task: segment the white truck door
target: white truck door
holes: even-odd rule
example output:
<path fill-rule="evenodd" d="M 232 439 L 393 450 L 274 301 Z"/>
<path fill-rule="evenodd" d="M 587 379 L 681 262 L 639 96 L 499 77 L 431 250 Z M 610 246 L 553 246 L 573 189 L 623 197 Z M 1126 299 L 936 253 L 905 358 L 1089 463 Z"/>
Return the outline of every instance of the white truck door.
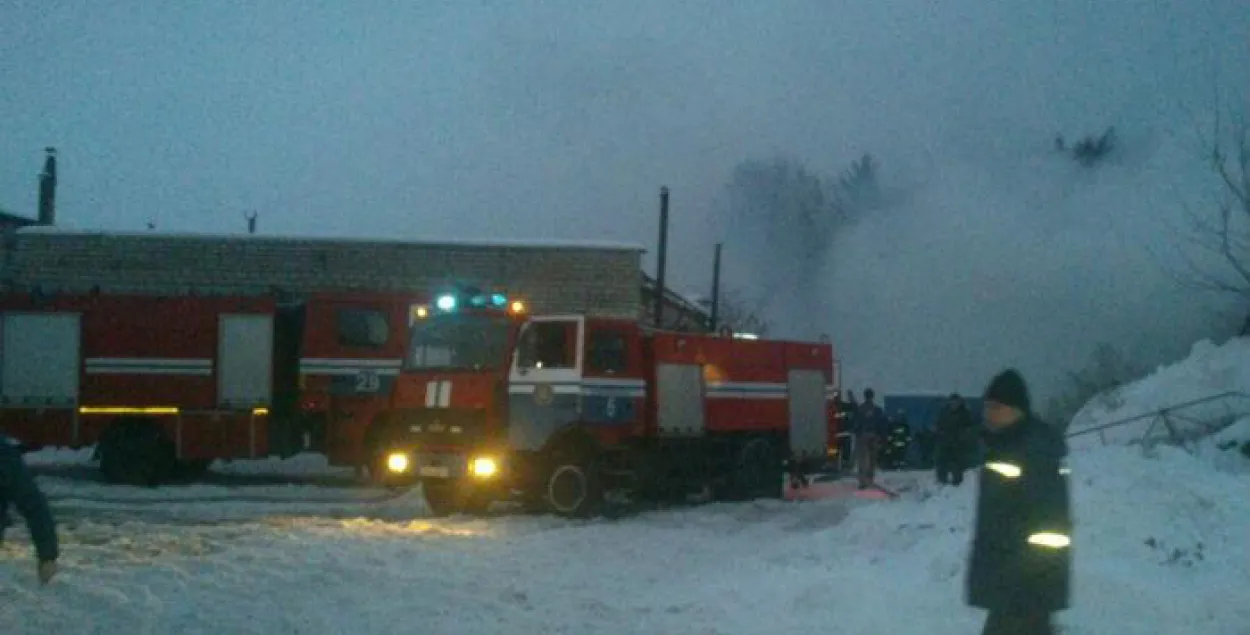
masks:
<path fill-rule="evenodd" d="M 660 435 L 666 437 L 698 437 L 704 435 L 706 430 L 706 409 L 704 366 L 694 364 L 659 363 L 656 368 L 656 390 L 657 424 Z"/>
<path fill-rule="evenodd" d="M 271 403 L 272 382 L 273 318 L 267 314 L 222 314 L 219 318 L 218 389 L 218 405 L 223 408 L 240 409 L 267 406 Z"/>
<path fill-rule="evenodd" d="M 539 450 L 554 432 L 579 420 L 581 408 L 585 323 L 583 316 L 536 316 L 529 319 L 519 334 L 509 373 L 509 441 L 514 448 L 525 450 Z"/>
<path fill-rule="evenodd" d="M 4 314 L 0 328 L 3 332 L 0 354 L 0 397 L 6 405 L 21 406 L 74 407 L 78 404 L 80 369 L 80 315 L 76 313 L 9 312 Z"/>
<path fill-rule="evenodd" d="M 827 452 L 828 442 L 827 390 L 824 374 L 818 370 L 804 370 L 794 369 L 789 371 L 788 381 L 789 436 L 791 453 L 800 458 L 823 458 Z"/>

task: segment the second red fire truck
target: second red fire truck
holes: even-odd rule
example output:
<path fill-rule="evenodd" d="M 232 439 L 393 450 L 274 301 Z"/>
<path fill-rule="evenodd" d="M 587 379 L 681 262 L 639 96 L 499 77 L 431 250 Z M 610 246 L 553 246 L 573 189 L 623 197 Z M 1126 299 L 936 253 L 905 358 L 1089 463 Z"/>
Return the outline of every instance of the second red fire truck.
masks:
<path fill-rule="evenodd" d="M 570 315 L 525 316 L 522 304 L 505 296 L 468 289 L 439 295 L 433 304 L 411 308 L 412 337 L 405 368 L 396 383 L 390 408 L 378 417 L 370 440 L 375 471 L 402 480 L 421 480 L 428 501 L 437 512 L 480 508 L 495 500 L 516 498 L 564 516 L 591 514 L 610 491 L 627 490 L 636 496 L 669 498 L 707 490 L 722 499 L 780 496 L 787 467 L 809 468 L 823 463 L 831 445 L 836 383 L 833 349 L 829 343 L 755 340 L 710 334 L 657 331 L 633 321 Z"/>

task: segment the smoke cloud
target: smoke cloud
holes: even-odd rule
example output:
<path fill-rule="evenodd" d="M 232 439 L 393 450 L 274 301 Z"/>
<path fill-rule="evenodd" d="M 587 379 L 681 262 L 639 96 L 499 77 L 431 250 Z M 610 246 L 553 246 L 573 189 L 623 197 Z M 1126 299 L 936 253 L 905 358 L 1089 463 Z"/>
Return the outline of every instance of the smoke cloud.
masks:
<path fill-rule="evenodd" d="M 990 375 L 1008 365 L 1020 368 L 1032 381 L 1038 402 L 1062 390 L 1066 373 L 1084 366 L 1099 343 L 1111 343 L 1137 364 L 1153 365 L 1184 354 L 1194 339 L 1228 333 L 1236 326 L 1228 300 L 1186 288 L 1176 278 L 1185 267 L 1179 253 L 1188 211 L 1213 214 L 1220 186 L 1208 167 L 1201 137 L 1218 103 L 1244 106 L 1250 68 L 1242 34 L 1248 20 L 1229 3 L 1205 3 L 1192 15 L 1129 3 L 1045 2 L 1021 13 L 1000 7 L 974 12 L 971 3 L 944 4 L 941 15 L 909 14 L 899 22 L 924 22 L 937 37 L 888 44 L 888 39 L 858 42 L 844 94 L 861 105 L 843 127 L 857 142 L 840 145 L 832 138 L 827 153 L 799 157 L 829 182 L 864 151 L 878 158 L 885 205 L 840 228 L 821 257 L 815 283 L 788 276 L 802 238 L 765 245 L 760 233 L 736 221 L 721 224 L 728 250 L 742 253 L 735 276 L 772 300 L 769 315 L 783 333 L 805 337 L 830 332 L 841 354 L 844 386 L 854 390 L 979 392 Z M 1116 127 L 1117 145 L 1102 161 L 1082 166 L 1069 151 L 1080 138 L 1099 135 L 1110 125 Z M 723 214 L 733 207 L 733 190 L 728 188 L 717 208 Z M 1055 135 L 1063 134 L 1065 151 L 1056 149 Z"/>

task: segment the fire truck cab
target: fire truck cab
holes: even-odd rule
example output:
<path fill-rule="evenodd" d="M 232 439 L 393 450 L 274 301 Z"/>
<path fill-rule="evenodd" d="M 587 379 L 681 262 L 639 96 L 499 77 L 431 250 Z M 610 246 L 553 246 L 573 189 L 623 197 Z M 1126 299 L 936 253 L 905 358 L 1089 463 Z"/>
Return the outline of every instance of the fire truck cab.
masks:
<path fill-rule="evenodd" d="M 628 320 L 576 315 L 523 315 L 522 305 L 500 294 L 461 296 L 439 295 L 437 307 L 413 307 L 412 345 L 390 409 L 383 418 L 385 433 L 376 464 L 393 478 L 422 481 L 428 503 L 438 512 L 480 508 L 494 500 L 517 498 L 561 515 L 576 516 L 592 513 L 607 492 L 623 491 L 642 498 L 685 498 L 690 492 L 710 490 L 717 499 L 780 497 L 787 466 L 814 467 L 823 463 L 828 452 L 836 381 L 832 345 L 825 343 L 739 339 L 722 335 L 657 331 Z M 466 303 L 476 310 L 458 312 Z"/>

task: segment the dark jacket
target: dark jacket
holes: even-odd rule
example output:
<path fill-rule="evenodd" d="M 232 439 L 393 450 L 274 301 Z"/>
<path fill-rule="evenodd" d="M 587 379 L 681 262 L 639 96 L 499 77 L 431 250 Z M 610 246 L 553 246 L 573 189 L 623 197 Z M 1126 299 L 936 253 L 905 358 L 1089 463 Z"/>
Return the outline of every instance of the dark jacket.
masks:
<path fill-rule="evenodd" d="M 852 424 L 852 430 L 856 435 L 867 434 L 874 434 L 884 438 L 887 434 L 889 429 L 889 420 L 882 409 L 875 404 L 866 403 L 859 406 L 855 414 Z"/>
<path fill-rule="evenodd" d="M 953 406 L 948 406 L 942 410 L 935 424 L 936 441 L 939 447 L 945 450 L 959 449 L 972 444 L 975 440 L 974 422 L 970 412 L 965 405 Z"/>
<path fill-rule="evenodd" d="M 39 561 L 54 561 L 59 555 L 56 527 L 46 499 L 35 483 L 18 450 L 4 437 L 0 434 L 0 533 L 8 524 L 7 510 L 10 502 L 24 518 L 35 546 Z"/>
<path fill-rule="evenodd" d="M 1037 544 L 1029 539 L 1040 534 L 1071 538 L 1072 526 L 1067 476 L 1063 463 L 1067 445 L 1058 431 L 1035 417 L 1028 416 L 1010 429 L 988 434 L 986 462 L 981 471 L 973 544 L 967 579 L 968 602 L 973 606 L 994 611 L 1035 611 L 1054 612 L 1068 608 L 1070 588 L 1071 546 L 1060 547 Z"/>

